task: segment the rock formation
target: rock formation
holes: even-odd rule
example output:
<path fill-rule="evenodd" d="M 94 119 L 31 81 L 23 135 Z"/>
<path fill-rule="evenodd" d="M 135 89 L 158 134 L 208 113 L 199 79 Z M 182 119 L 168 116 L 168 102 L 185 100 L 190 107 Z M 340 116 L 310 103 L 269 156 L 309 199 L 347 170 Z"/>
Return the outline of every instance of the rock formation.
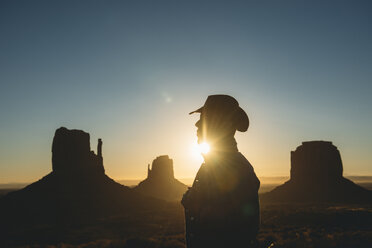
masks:
<path fill-rule="evenodd" d="M 150 169 L 150 163 L 148 166 L 148 179 L 153 180 L 161 180 L 159 181 L 166 180 L 170 180 L 174 179 L 173 160 L 171 159 L 166 155 L 162 156 L 160 156 L 153 160 L 152 165 L 152 169 Z"/>
<path fill-rule="evenodd" d="M 125 214 L 129 211 L 139 211 L 164 206 L 164 202 L 159 200 L 141 195 L 109 178 L 104 172 L 102 153 L 102 140 L 98 139 L 97 156 L 90 148 L 89 134 L 80 130 L 69 130 L 63 127 L 56 130 L 52 147 L 52 165 L 53 171 L 38 181 L 29 185 L 23 189 L 9 193 L 0 199 L 0 221 L 7 230 L 13 230 L 25 224 L 38 224 L 47 223 L 57 225 L 75 223 L 83 223 L 108 216 Z"/>
<path fill-rule="evenodd" d="M 98 139 L 97 154 L 90 150 L 90 134 L 80 130 L 69 130 L 63 127 L 56 130 L 52 146 L 52 166 L 54 174 L 69 176 L 75 175 L 100 174 L 104 174 L 103 160 L 102 155 L 102 140 Z"/>
<path fill-rule="evenodd" d="M 290 180 L 271 191 L 262 195 L 261 201 L 279 202 L 332 202 L 355 203 L 372 202 L 372 192 L 357 185 L 351 181 L 343 177 L 343 167 L 341 157 L 337 147 L 330 142 L 322 141 L 311 141 L 309 142 L 303 142 L 296 150 L 291 152 L 291 163 Z"/>
<path fill-rule="evenodd" d="M 143 181 L 139 183 L 140 184 L 133 189 L 143 194 L 170 201 L 179 201 L 188 188 L 186 185 L 174 178 L 173 164 L 173 160 L 168 157 L 168 155 L 164 155 L 156 158 L 152 163 L 151 169 L 149 164 L 148 167 L 148 174 L 147 178 Z"/>
<path fill-rule="evenodd" d="M 311 142 L 303 142 L 296 150 L 291 152 L 291 164 L 290 179 L 296 183 L 311 184 L 315 178 L 317 182 L 324 182 L 340 180 L 342 179 L 343 170 L 341 158 L 340 154 L 337 148 L 331 142 L 321 141 L 313 141 Z"/>

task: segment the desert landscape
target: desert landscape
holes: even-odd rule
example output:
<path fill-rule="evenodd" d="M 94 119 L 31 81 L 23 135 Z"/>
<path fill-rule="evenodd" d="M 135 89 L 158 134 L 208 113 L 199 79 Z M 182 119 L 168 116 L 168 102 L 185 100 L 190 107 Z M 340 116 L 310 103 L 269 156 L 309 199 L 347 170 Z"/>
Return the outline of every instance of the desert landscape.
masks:
<path fill-rule="evenodd" d="M 4 189 L 0 199 L 1 235 L 1 247 L 166 247 L 185 247 L 185 229 L 184 210 L 180 201 L 188 186 L 173 178 L 173 161 L 167 156 L 160 156 L 154 160 L 152 167 L 148 166 L 148 178 L 134 187 L 123 186 L 106 176 L 104 172 L 102 152 L 102 140 L 98 142 L 97 155 L 90 151 L 90 134 L 80 130 L 71 130 L 61 127 L 55 131 L 52 150 L 53 171 L 42 179 L 20 190 Z M 306 142 L 298 148 L 301 152 L 297 153 L 292 152 L 292 172 L 290 180 L 283 185 L 295 182 L 301 183 L 293 187 L 298 191 L 281 189 L 285 186 L 278 185 L 274 188 L 260 193 L 261 228 L 257 238 L 260 247 L 370 247 L 372 232 L 370 224 L 372 220 L 372 191 L 357 185 L 342 177 L 342 164 L 340 155 L 336 147 L 329 142 Z M 319 186 L 308 184 L 300 177 L 312 173 Z M 316 161 L 302 160 L 301 158 L 309 157 L 309 152 Z M 368 179 L 364 176 L 362 185 L 369 186 Z M 274 184 L 263 185 L 264 189 L 270 188 Z M 323 172 L 328 174 L 322 183 Z M 339 186 L 340 179 L 347 186 Z M 145 182 L 150 185 L 140 188 Z M 302 192 L 306 197 L 299 197 Z"/>
<path fill-rule="evenodd" d="M 321 248 L 372 248 L 372 14 L 372 0 L 314 0 L 308 1 L 274 0 L 0 0 L 0 248 Z"/>

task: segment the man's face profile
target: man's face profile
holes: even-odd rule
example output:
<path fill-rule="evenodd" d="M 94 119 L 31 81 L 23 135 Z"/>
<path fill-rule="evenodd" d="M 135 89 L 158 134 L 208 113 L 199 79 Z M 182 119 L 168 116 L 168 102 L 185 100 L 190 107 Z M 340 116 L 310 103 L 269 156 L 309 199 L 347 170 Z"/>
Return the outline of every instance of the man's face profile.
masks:
<path fill-rule="evenodd" d="M 198 144 L 205 142 L 212 144 L 219 141 L 217 140 L 222 140 L 228 136 L 234 136 L 235 130 L 232 123 L 230 119 L 223 116 L 212 115 L 208 116 L 202 112 L 200 115 L 200 119 L 194 124 L 197 128 L 197 132 Z"/>
<path fill-rule="evenodd" d="M 197 139 L 198 137 L 197 141 L 199 145 L 200 144 L 203 143 L 204 139 L 203 141 L 203 136 L 202 121 L 202 114 L 200 114 L 200 118 L 195 124 L 195 125 L 197 128 Z"/>

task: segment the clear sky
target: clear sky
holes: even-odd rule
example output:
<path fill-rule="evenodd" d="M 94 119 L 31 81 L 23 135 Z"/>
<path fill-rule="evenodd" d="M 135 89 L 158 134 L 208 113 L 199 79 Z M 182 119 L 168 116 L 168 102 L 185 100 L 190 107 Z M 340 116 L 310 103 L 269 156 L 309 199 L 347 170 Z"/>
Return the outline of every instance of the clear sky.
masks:
<path fill-rule="evenodd" d="M 175 175 L 179 178 L 194 177 L 201 161 L 191 151 L 196 138 L 194 125 L 199 115 L 189 116 L 189 112 L 201 106 L 209 94 L 223 93 L 233 95 L 249 115 L 251 123 L 247 133 L 237 133 L 238 148 L 253 165 L 258 176 L 289 175 L 290 153 L 304 140 L 330 140 L 340 149 L 346 175 L 372 175 L 372 1 L 283 1 L 200 1 L 180 0 L 160 1 L 92 1 L 8 1 L 2 0 L 0 6 L 0 183 L 35 181 L 51 171 L 51 144 L 55 129 L 61 126 L 83 130 L 91 134 L 91 148 L 95 151 L 98 137 L 103 139 L 104 164 L 108 175 L 115 179 L 145 178 L 148 164 L 158 155 L 167 154 L 174 159 Z"/>

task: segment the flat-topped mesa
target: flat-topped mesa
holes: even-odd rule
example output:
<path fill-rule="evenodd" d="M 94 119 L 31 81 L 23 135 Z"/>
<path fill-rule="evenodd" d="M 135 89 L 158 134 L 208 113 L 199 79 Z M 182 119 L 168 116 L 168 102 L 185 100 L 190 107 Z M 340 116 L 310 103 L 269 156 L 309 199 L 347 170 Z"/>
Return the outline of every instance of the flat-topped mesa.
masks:
<path fill-rule="evenodd" d="M 290 180 L 297 183 L 312 183 L 315 179 L 318 183 L 328 181 L 333 181 L 342 180 L 343 168 L 341 157 L 339 151 L 336 146 L 333 145 L 332 142 L 322 141 L 310 141 L 308 142 L 303 142 L 301 146 L 297 147 L 296 150 L 291 152 L 291 169 L 290 174 L 291 178 Z"/>
<path fill-rule="evenodd" d="M 148 165 L 148 177 L 150 180 L 155 179 L 155 180 L 160 179 L 174 179 L 173 162 L 172 158 L 171 160 L 168 155 L 161 155 L 163 156 L 159 156 L 154 160 L 153 160 L 151 169 L 150 170 L 150 165 Z"/>
<path fill-rule="evenodd" d="M 372 203 L 372 191 L 365 189 L 342 176 L 343 172 L 343 167 L 339 150 L 331 142 L 321 141 L 310 141 L 308 142 L 303 142 L 301 146 L 297 147 L 296 150 L 291 152 L 291 176 L 290 180 L 279 186 L 267 193 L 262 194 L 260 199 L 264 202 L 301 202 L 334 203 Z"/>
<path fill-rule="evenodd" d="M 64 127 L 62 127 L 56 130 L 52 146 L 52 163 L 53 173 L 60 175 L 81 175 L 104 174 L 104 171 L 102 155 L 102 142 L 99 138 L 97 150 L 98 154 L 97 156 L 90 148 L 90 134 L 80 130 L 70 130 Z"/>

